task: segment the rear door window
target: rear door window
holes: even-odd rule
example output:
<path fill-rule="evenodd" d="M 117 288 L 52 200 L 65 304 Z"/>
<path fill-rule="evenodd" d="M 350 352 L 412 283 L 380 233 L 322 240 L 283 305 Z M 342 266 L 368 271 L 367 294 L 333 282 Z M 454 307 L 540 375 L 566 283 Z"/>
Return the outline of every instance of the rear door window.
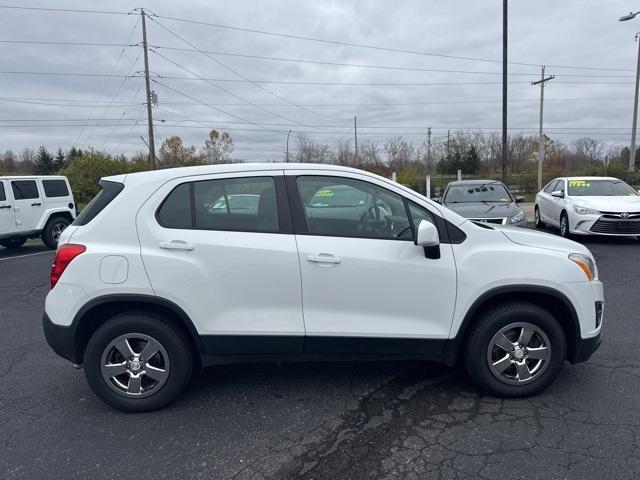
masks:
<path fill-rule="evenodd" d="M 4 185 L 1 181 L 0 184 L 0 201 L 6 201 L 6 195 L 4 187 Z"/>
<path fill-rule="evenodd" d="M 275 182 L 273 177 L 243 177 L 197 181 L 180 184 L 166 197 L 157 212 L 156 217 L 160 225 L 166 228 L 191 228 L 203 230 L 216 230 L 258 232 L 276 232 L 280 231 L 276 198 Z"/>
<path fill-rule="evenodd" d="M 35 180 L 16 180 L 11 182 L 11 184 L 14 197 L 16 200 L 29 199 L 35 199 L 39 198 L 39 195 L 36 182 Z"/>
<path fill-rule="evenodd" d="M 42 183 L 45 194 L 45 196 L 50 198 L 55 197 L 65 197 L 69 195 L 69 191 L 66 182 L 63 180 L 58 179 L 56 180 L 42 180 Z"/>

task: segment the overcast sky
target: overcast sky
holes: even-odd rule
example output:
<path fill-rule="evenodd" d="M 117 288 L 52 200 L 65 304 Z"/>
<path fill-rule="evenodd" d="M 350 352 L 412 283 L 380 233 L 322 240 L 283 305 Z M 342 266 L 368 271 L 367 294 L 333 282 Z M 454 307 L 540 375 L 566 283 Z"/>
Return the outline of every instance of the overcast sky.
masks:
<path fill-rule="evenodd" d="M 147 22 L 148 43 L 155 48 L 148 56 L 159 104 L 154 109 L 157 149 L 166 137 L 179 133 L 185 143 L 200 147 L 211 127 L 230 132 L 236 143 L 234 158 L 259 161 L 283 158 L 288 130 L 292 130 L 291 150 L 298 134 L 332 142 L 353 137 L 353 117 L 357 114 L 360 139 L 383 143 L 385 138 L 399 134 L 416 143 L 422 142 L 430 125 L 434 139 L 446 135 L 447 129 L 500 129 L 501 119 L 502 2 L 498 1 L 263 1 L 158 1 L 143 3 L 116 1 L 60 1 L 13 1 L 20 6 L 128 12 L 142 6 L 157 15 L 277 33 L 449 56 L 469 58 L 461 59 L 318 42 L 184 22 L 157 17 Z M 132 154 L 145 148 L 140 136 L 147 137 L 143 78 L 138 77 L 144 66 L 140 47 L 27 44 L 6 41 L 28 41 L 135 44 L 141 41 L 140 15 L 119 15 L 0 9 L 0 108 L 0 150 L 45 145 L 50 149 L 91 146 L 116 153 Z M 637 1 L 511 1 L 509 13 L 509 61 L 533 65 L 509 64 L 509 129 L 535 134 L 538 123 L 538 89 L 529 83 L 540 78 L 540 65 L 547 65 L 547 73 L 557 77 L 546 86 L 545 123 L 547 134 L 566 142 L 581 136 L 593 136 L 609 143 L 629 143 L 637 46 L 633 35 L 640 30 L 640 19 L 620 23 L 617 18 L 640 5 Z M 374 68 L 299 62 L 303 61 L 395 67 L 404 69 Z M 115 75 L 117 77 L 25 74 L 8 72 Z M 258 60 L 245 55 L 271 57 Z"/>

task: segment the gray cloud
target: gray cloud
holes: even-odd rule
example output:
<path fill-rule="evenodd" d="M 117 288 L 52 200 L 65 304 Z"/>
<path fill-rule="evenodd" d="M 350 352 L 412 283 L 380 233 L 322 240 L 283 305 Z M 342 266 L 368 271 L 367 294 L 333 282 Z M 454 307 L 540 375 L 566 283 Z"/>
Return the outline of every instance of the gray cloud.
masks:
<path fill-rule="evenodd" d="M 159 26 L 168 27 L 201 50 L 328 62 L 487 72 L 472 74 L 345 67 L 211 55 L 248 79 L 299 82 L 405 83 L 482 82 L 486 84 L 404 86 L 263 84 L 264 88 L 304 108 L 292 106 L 248 82 L 212 82 L 247 101 L 264 107 L 256 108 L 201 80 L 165 78 L 192 76 L 154 53 L 150 54 L 151 71 L 161 76 L 154 88 L 159 97 L 159 108 L 154 109 L 159 143 L 168 136 L 179 133 L 187 144 L 201 145 L 210 127 L 230 131 L 237 145 L 233 156 L 248 160 L 282 159 L 287 131 L 304 132 L 316 140 L 350 138 L 350 120 L 356 114 L 363 139 L 380 142 L 397 131 L 416 143 L 423 142 L 427 127 L 431 126 L 435 135 L 445 135 L 448 128 L 500 128 L 500 63 L 461 60 L 319 43 L 158 19 L 148 22 L 149 41 L 164 56 L 205 78 L 239 80 L 235 74 L 198 52 L 174 51 L 163 47 L 192 48 Z M 633 36 L 640 27 L 640 20 L 621 23 L 616 19 L 629 10 L 628 1 L 510 2 L 509 60 L 533 65 L 510 65 L 510 86 L 509 124 L 513 128 L 536 129 L 538 118 L 538 89 L 528 83 L 539 78 L 539 64 L 548 64 L 547 72 L 557 76 L 546 88 L 545 125 L 551 135 L 565 142 L 587 134 L 608 142 L 627 143 L 630 130 L 636 48 Z M 501 56 L 501 2 L 345 1 L 295 2 L 291 1 L 175 2 L 160 0 L 146 6 L 123 1 L 101 2 L 59 1 L 55 7 L 128 11 L 141 5 L 157 14 L 318 38 L 467 57 L 499 60 Z M 58 106 L 0 100 L 0 149 L 31 147 L 43 144 L 52 149 L 76 145 L 130 154 L 145 149 L 139 135 L 146 136 L 143 79 L 0 74 L 0 97 L 68 105 Z M 71 42 L 124 43 L 136 24 L 131 43 L 140 42 L 139 16 L 78 14 L 1 9 L 3 29 L 0 39 Z M 1 71 L 112 73 L 119 75 L 143 70 L 139 47 L 120 47 L 0 44 Z M 630 70 L 618 71 L 569 69 L 565 66 L 587 66 Z M 229 113 L 197 104 L 175 90 Z M 37 127 L 38 123 L 49 125 L 59 122 L 73 126 Z M 618 78 L 570 76 L 566 75 L 614 75 Z M 29 2 L 28 6 L 51 7 L 47 2 Z M 254 124 L 283 124 L 262 129 Z M 614 84 L 584 82 L 619 82 Z"/>

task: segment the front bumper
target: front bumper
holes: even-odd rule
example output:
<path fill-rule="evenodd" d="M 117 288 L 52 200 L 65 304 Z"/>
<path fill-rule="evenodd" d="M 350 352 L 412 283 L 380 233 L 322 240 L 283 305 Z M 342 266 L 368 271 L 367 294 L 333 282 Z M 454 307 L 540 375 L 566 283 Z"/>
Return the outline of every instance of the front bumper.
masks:
<path fill-rule="evenodd" d="M 568 360 L 573 364 L 587 361 L 600 346 L 602 341 L 602 334 L 600 331 L 596 336 L 584 339 L 579 336 L 576 336 L 574 341 L 573 348 L 571 348 Z"/>
<path fill-rule="evenodd" d="M 82 364 L 82 354 L 76 346 L 76 328 L 73 324 L 69 326 L 62 326 L 53 323 L 45 311 L 43 315 L 43 329 L 46 340 L 49 346 L 53 349 L 55 353 L 75 364 Z"/>
<path fill-rule="evenodd" d="M 640 236 L 640 219 L 636 218 L 627 219 L 619 218 L 615 218 L 608 214 L 580 215 L 574 212 L 569 214 L 570 233 L 581 235 L 623 236 Z"/>

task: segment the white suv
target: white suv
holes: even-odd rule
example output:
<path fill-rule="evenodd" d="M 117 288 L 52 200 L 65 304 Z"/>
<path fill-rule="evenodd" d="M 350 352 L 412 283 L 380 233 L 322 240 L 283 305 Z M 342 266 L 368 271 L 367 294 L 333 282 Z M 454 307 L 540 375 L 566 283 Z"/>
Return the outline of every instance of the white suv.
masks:
<path fill-rule="evenodd" d="M 41 237 L 44 243 L 50 248 L 56 248 L 60 234 L 76 218 L 76 208 L 69 184 L 65 176 L 5 176 L 0 178 L 0 245 L 6 248 L 13 249 L 21 247 L 28 238 Z"/>
<path fill-rule="evenodd" d="M 500 396 L 522 396 L 537 393 L 556 378 L 565 360 L 584 361 L 599 347 L 604 293 L 591 252 L 579 243 L 525 229 L 473 223 L 391 180 L 355 169 L 305 164 L 243 164 L 179 168 L 103 178 L 102 190 L 62 235 L 51 273 L 52 290 L 47 296 L 43 321 L 47 342 L 58 354 L 83 367 L 90 386 L 103 401 L 123 411 L 151 410 L 168 404 L 184 389 L 193 371 L 202 366 L 243 361 L 409 358 L 440 361 L 453 366 L 459 358 L 481 388 Z M 241 195 L 251 195 L 256 201 L 234 202 Z"/>

